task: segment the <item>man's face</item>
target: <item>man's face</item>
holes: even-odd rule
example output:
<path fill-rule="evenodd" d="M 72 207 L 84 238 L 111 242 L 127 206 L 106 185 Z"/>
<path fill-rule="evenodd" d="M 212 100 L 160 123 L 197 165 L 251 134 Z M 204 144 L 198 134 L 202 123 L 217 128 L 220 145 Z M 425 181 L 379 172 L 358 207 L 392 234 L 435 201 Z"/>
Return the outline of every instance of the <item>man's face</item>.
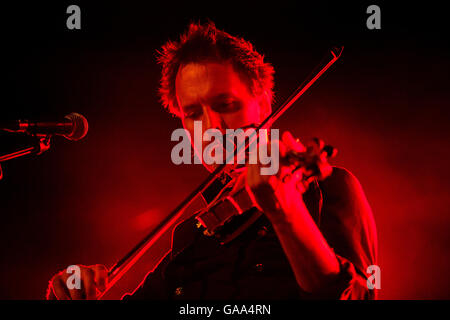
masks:
<path fill-rule="evenodd" d="M 224 134 L 226 129 L 236 129 L 259 123 L 267 117 L 271 110 L 267 95 L 262 95 L 258 97 L 253 96 L 247 84 L 239 73 L 235 71 L 231 64 L 225 63 L 203 62 L 205 63 L 191 63 L 180 67 L 175 82 L 177 100 L 184 128 L 194 137 L 194 121 L 202 121 L 202 137 L 205 130 L 216 128 Z M 216 167 L 214 166 L 203 164 L 211 171 Z M 203 141 L 203 149 L 211 142 Z"/>

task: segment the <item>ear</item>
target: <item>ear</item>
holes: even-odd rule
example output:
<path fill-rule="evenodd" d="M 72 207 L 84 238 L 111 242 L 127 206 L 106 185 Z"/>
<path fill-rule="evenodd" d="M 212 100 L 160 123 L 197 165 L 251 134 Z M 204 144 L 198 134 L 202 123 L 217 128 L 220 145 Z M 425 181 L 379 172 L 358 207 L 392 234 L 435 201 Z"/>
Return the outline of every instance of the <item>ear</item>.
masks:
<path fill-rule="evenodd" d="M 259 97 L 258 102 L 261 108 L 261 120 L 263 120 L 268 117 L 271 113 L 272 112 L 271 101 L 270 97 L 267 91 L 264 91 Z"/>

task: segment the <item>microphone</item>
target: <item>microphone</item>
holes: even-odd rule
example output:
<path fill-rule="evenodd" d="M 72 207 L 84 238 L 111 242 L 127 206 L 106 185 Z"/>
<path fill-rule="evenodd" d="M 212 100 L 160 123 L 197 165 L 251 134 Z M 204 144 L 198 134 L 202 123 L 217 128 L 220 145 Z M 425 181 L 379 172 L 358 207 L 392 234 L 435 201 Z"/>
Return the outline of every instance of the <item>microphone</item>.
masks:
<path fill-rule="evenodd" d="M 80 114 L 76 113 L 67 114 L 62 121 L 43 121 L 21 120 L 14 121 L 7 123 L 3 123 L 0 125 L 0 129 L 9 132 L 20 132 L 35 135 L 37 134 L 42 135 L 48 135 L 53 134 L 60 135 L 70 140 L 75 141 L 82 139 L 88 133 L 88 123 L 86 118 Z"/>

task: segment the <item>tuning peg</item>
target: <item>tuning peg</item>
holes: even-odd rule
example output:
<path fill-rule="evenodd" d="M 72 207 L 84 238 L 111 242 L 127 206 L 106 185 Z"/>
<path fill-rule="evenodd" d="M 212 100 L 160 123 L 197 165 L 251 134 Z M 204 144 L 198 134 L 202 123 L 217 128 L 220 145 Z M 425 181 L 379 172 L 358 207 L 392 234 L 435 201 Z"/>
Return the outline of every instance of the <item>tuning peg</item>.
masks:
<path fill-rule="evenodd" d="M 338 149 L 333 147 L 334 146 L 329 145 L 325 145 L 322 149 L 322 151 L 327 153 L 327 157 L 332 158 L 336 156 L 338 152 Z"/>
<path fill-rule="evenodd" d="M 322 150 L 323 149 L 325 145 L 324 141 L 316 137 L 315 137 L 311 139 L 313 143 L 314 142 L 319 148 L 319 150 Z"/>

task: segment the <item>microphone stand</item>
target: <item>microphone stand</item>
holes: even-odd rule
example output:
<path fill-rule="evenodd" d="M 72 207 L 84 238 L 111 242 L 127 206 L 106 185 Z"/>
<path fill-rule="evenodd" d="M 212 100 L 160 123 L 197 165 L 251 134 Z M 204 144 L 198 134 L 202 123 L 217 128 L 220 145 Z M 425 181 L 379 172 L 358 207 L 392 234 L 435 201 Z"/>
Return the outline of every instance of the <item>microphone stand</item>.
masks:
<path fill-rule="evenodd" d="M 31 146 L 21 149 L 17 151 L 0 156 L 0 181 L 3 176 L 1 165 L 2 162 L 20 157 L 32 154 L 39 155 L 46 151 L 50 148 L 50 143 L 51 135 L 33 135 L 36 139 L 35 143 Z"/>

